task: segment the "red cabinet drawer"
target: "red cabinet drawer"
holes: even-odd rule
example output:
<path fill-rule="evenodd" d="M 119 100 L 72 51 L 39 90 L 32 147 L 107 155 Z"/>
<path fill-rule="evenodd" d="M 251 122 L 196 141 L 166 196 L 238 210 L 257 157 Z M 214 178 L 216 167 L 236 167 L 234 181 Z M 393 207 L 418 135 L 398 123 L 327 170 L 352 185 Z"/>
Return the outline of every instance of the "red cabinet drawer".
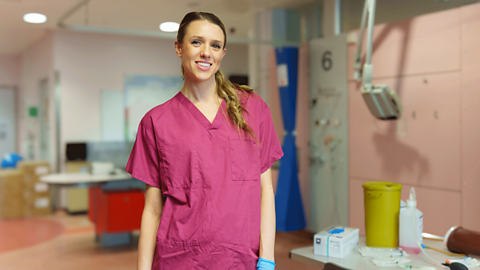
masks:
<path fill-rule="evenodd" d="M 98 235 L 102 235 L 103 232 L 114 233 L 131 231 L 140 229 L 141 221 L 145 199 L 143 190 L 101 191 L 103 190 L 97 190 L 97 192 L 93 192 L 90 194 L 94 196 L 93 200 L 96 205 L 93 212 L 96 225 L 96 231 Z"/>

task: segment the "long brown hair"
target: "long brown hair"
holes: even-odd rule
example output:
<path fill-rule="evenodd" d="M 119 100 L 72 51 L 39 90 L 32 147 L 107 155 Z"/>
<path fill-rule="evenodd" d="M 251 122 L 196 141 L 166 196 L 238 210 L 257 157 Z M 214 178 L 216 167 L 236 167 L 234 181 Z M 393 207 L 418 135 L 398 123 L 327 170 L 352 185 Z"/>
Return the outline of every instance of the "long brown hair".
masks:
<path fill-rule="evenodd" d="M 216 90 L 219 97 L 226 101 L 227 107 L 227 113 L 232 123 L 237 126 L 238 129 L 253 137 L 258 143 L 257 138 L 253 130 L 246 122 L 243 116 L 243 112 L 249 113 L 243 108 L 238 92 L 242 94 L 249 94 L 253 93 L 253 89 L 245 85 L 241 85 L 235 84 L 226 79 L 221 71 L 219 69 L 215 74 Z M 199 20 L 208 21 L 219 26 L 223 30 L 224 38 L 223 49 L 225 48 L 227 40 L 226 30 L 224 25 L 220 19 L 212 13 L 202 12 L 190 12 L 182 19 L 177 35 L 177 43 L 182 44 L 188 26 L 191 22 Z M 184 77 L 184 69 L 182 65 L 181 70 Z"/>

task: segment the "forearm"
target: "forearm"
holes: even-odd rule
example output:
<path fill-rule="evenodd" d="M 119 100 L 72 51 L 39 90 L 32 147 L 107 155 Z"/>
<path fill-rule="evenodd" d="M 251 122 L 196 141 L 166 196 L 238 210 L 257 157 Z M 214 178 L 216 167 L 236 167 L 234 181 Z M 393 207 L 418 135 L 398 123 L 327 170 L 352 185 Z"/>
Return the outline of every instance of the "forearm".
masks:
<path fill-rule="evenodd" d="M 138 250 L 137 270 L 151 270 L 153 261 L 156 244 L 156 237 L 163 209 L 162 193 L 160 189 L 146 184 L 145 200 L 145 204 L 142 216 Z"/>
<path fill-rule="evenodd" d="M 142 214 L 141 227 L 138 248 L 138 261 L 137 270 L 151 270 L 152 268 L 153 259 L 156 245 L 156 237 L 159 224 L 160 220 L 160 215 L 151 212 L 145 209 Z"/>
<path fill-rule="evenodd" d="M 262 175 L 261 208 L 261 217 L 260 240 L 260 257 L 265 259 L 274 261 L 275 230 L 276 226 L 275 213 L 275 203 L 274 194 L 270 169 Z"/>

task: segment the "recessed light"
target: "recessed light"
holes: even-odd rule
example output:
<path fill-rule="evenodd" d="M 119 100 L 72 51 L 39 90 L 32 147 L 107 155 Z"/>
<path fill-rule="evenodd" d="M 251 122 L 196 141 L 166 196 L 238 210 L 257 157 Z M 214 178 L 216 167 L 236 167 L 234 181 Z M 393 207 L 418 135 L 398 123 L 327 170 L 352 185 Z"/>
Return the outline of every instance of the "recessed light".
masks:
<path fill-rule="evenodd" d="M 178 31 L 179 27 L 179 24 L 174 22 L 163 22 L 165 23 L 161 23 L 159 27 L 161 31 L 168 32 L 174 32 Z"/>
<path fill-rule="evenodd" d="M 28 22 L 29 23 L 33 23 L 38 24 L 46 22 L 47 18 L 45 15 L 37 13 L 28 13 L 23 16 L 24 21 Z"/>

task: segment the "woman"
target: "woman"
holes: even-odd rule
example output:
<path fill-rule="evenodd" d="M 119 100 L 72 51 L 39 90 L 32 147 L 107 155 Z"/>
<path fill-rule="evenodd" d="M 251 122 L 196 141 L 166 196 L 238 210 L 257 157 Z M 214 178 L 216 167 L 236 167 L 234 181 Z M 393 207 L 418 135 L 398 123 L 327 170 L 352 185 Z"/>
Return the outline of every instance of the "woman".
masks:
<path fill-rule="evenodd" d="M 146 200 L 143 213 L 139 244 L 138 269 L 160 269 L 164 270 L 191 269 L 256 269 L 274 269 L 275 208 L 270 167 L 283 153 L 273 126 L 269 109 L 263 100 L 248 87 L 233 84 L 226 80 L 219 68 L 226 51 L 226 34 L 224 24 L 213 13 L 193 12 L 186 15 L 180 25 L 175 46 L 176 55 L 181 58 L 184 87 L 174 98 L 150 110 L 141 121 L 134 146 L 126 169 L 133 177 L 146 182 Z"/>

